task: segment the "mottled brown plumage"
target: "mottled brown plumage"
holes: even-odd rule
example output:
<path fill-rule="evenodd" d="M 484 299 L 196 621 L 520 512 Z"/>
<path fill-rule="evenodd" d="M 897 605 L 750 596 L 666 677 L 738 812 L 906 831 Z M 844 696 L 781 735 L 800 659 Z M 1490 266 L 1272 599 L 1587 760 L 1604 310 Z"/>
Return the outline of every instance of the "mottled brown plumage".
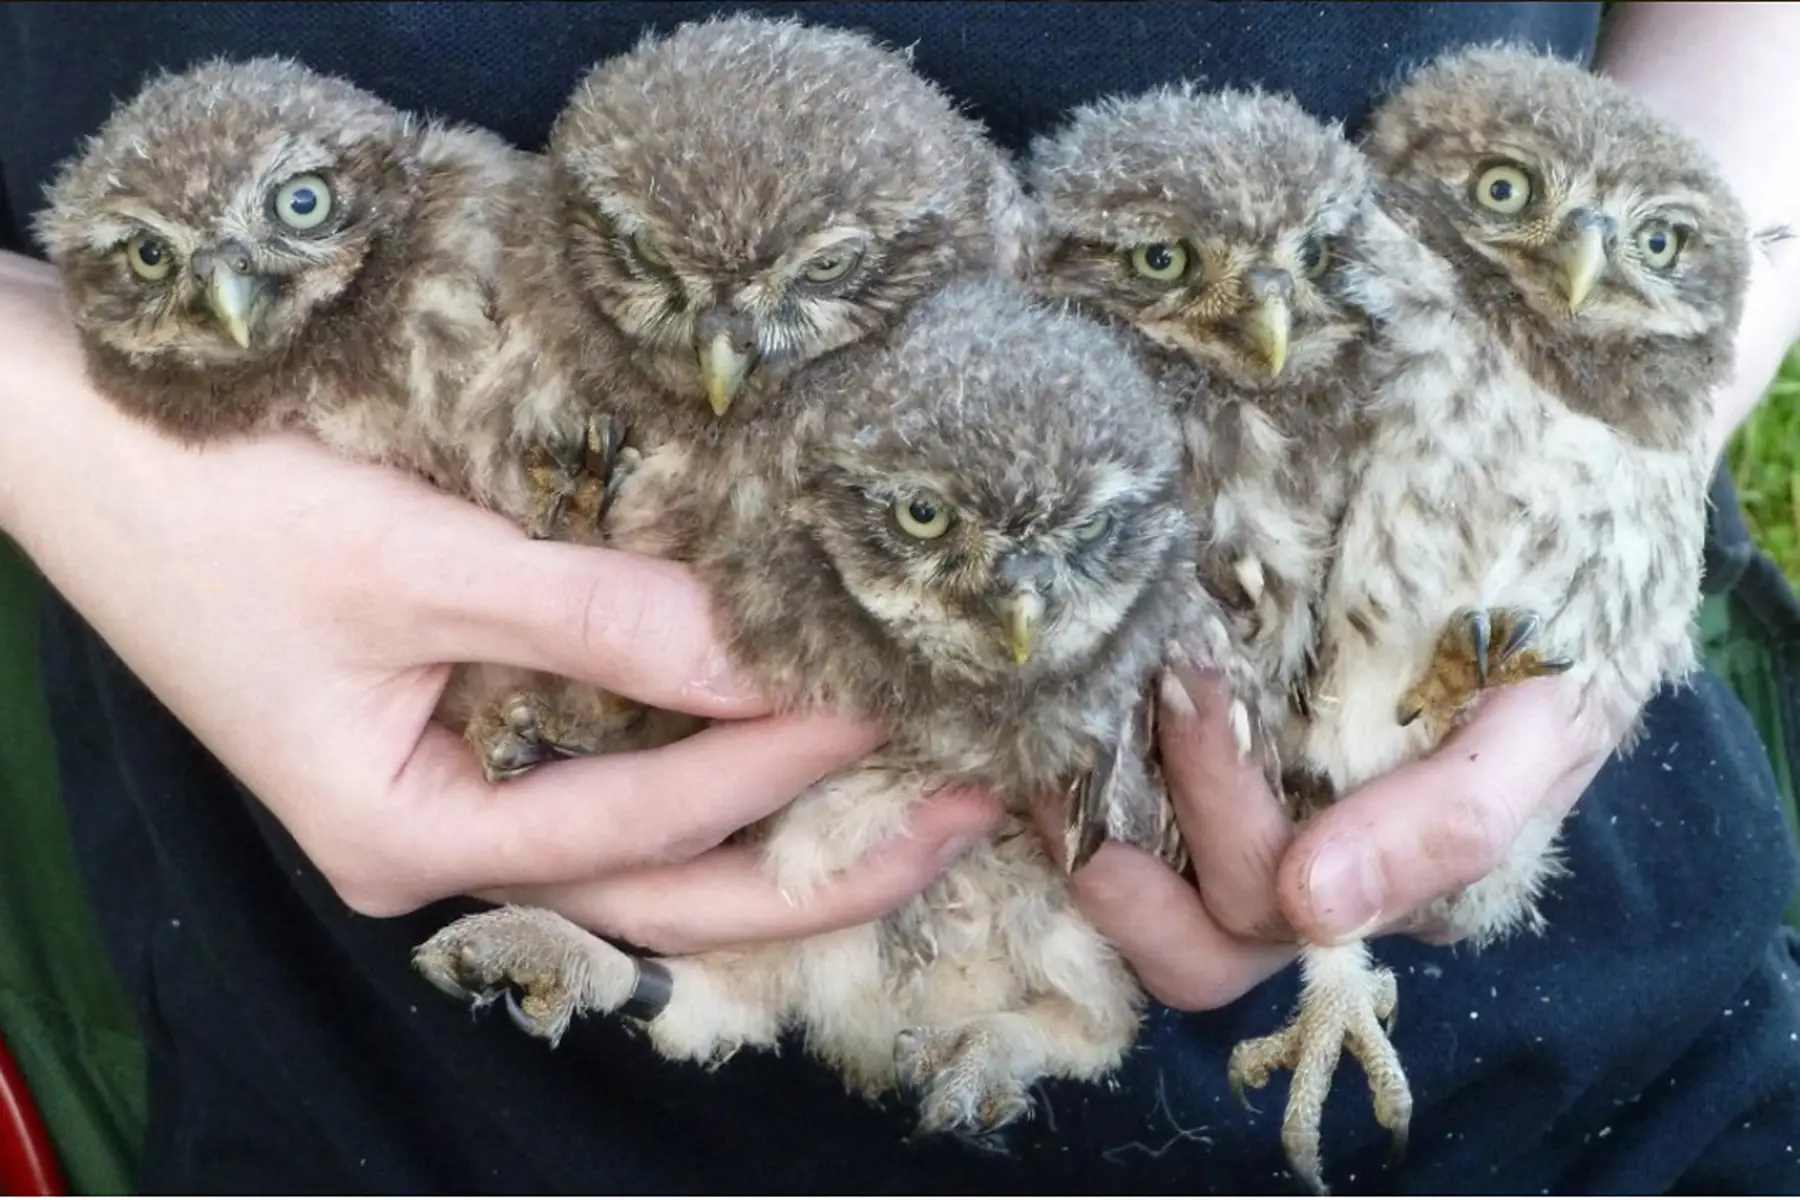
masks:
<path fill-rule="evenodd" d="M 1112 1070 L 1135 1035 L 1141 995 L 1118 955 L 1073 909 L 1061 873 L 1029 830 L 1027 802 L 1094 765 L 1179 630 L 1205 629 L 1226 637 L 1224 615 L 1192 587 L 1194 532 L 1181 503 L 1181 455 L 1173 418 L 1122 342 L 1097 324 L 1036 306 L 1007 284 L 972 280 L 923 299 L 888 344 L 865 343 L 821 363 L 791 387 L 792 427 L 756 430 L 757 454 L 728 482 L 728 504 L 705 499 L 686 555 L 713 587 L 732 651 L 752 675 L 791 706 L 830 702 L 890 723 L 893 739 L 867 761 L 817 786 L 755 832 L 774 879 L 801 897 L 903 828 L 926 785 L 973 782 L 994 789 L 1012 805 L 1007 827 L 960 858 L 926 894 L 886 920 L 802 941 L 670 960 L 672 999 L 644 1028 L 662 1054 L 713 1062 L 745 1046 L 770 1047 L 789 1023 L 858 1090 L 873 1095 L 900 1085 L 918 1096 L 923 1127 L 983 1136 L 1026 1113 L 1030 1083 L 1044 1074 L 1096 1078 Z M 503 908 L 456 922 L 418 950 L 416 965 L 446 991 L 486 1001 L 514 986 L 526 1025 L 554 1040 L 579 1011 L 616 1012 L 639 978 L 632 958 L 547 911 Z"/>
<path fill-rule="evenodd" d="M 569 425 L 580 354 L 568 335 L 573 315 L 541 287 L 553 266 L 547 165 L 484 130 L 416 119 L 351 84 L 281 58 L 213 62 L 148 82 L 60 172 L 37 223 L 38 235 L 62 273 L 90 376 L 120 408 L 191 444 L 299 425 L 342 454 L 412 469 L 445 489 L 501 512 L 537 533 L 548 527 L 532 457 L 540 445 L 579 444 L 580 424 Z M 485 751 L 490 774 L 506 773 L 490 750 L 506 709 L 490 700 L 517 687 L 522 676 L 511 669 L 472 667 L 454 676 L 438 715 Z M 617 704 L 586 714 L 589 728 L 646 733 L 642 714 Z"/>
<path fill-rule="evenodd" d="M 943 92 L 912 70 L 906 56 L 855 33 L 786 20 L 734 16 L 687 24 L 596 67 L 575 89 L 550 136 L 560 256 L 553 288 L 578 320 L 570 331 L 594 386 L 583 397 L 595 422 L 625 445 L 604 527 L 610 545 L 666 556 L 708 515 L 689 501 L 735 472 L 749 431 L 785 421 L 784 394 L 804 371 L 849 345 L 887 333 L 919 298 L 963 273 L 1015 273 L 1029 213 L 1010 163 Z M 546 730 L 544 752 L 586 752 L 597 744 L 580 733 L 588 689 L 567 684 L 523 698 Z M 593 506 L 575 503 L 563 527 L 578 526 Z"/>
<path fill-rule="evenodd" d="M 1567 62 L 1495 48 L 1456 55 L 1421 69 L 1378 108 L 1365 144 L 1402 239 L 1382 262 L 1346 264 L 1346 286 L 1380 329 L 1371 349 L 1373 428 L 1365 467 L 1351 493 L 1325 604 L 1321 675 L 1305 761 L 1341 794 L 1436 746 L 1482 687 L 1562 672 L 1583 698 L 1576 731 L 1627 742 L 1649 697 L 1691 669 L 1709 461 L 1706 427 L 1712 391 L 1726 379 L 1747 276 L 1748 237 L 1743 214 L 1699 147 L 1619 86 Z M 1304 952 L 1301 1002 L 1293 1026 L 1233 1053 L 1233 1081 L 1258 1086 L 1277 1068 L 1295 1069 L 1283 1138 L 1299 1175 L 1319 1187 L 1319 1116 L 1341 1045 L 1369 1066 L 1379 1119 L 1403 1138 L 1409 1103 L 1399 1062 L 1378 1022 L 1390 1016 L 1397 991 L 1391 973 L 1374 969 L 1362 941 Z M 1480 943 L 1542 922 L 1537 898 L 1558 867 L 1555 816 L 1533 816 L 1496 871 L 1423 915 Z"/>
<path fill-rule="evenodd" d="M 1316 613 L 1353 464 L 1363 435 L 1363 348 L 1368 321 L 1344 293 L 1341 265 L 1381 252 L 1364 230 L 1375 201 L 1364 159 L 1340 134 L 1285 97 L 1253 91 L 1202 93 L 1185 85 L 1086 106 L 1033 148 L 1029 181 L 1045 212 L 1036 288 L 1131 331 L 1180 426 L 1187 454 L 1188 490 L 1200 524 L 1198 559 L 1202 585 L 1226 601 L 1253 656 L 1257 683 L 1242 696 L 1266 742 L 1269 772 L 1278 780 L 1280 762 L 1297 758 L 1316 637 Z"/>

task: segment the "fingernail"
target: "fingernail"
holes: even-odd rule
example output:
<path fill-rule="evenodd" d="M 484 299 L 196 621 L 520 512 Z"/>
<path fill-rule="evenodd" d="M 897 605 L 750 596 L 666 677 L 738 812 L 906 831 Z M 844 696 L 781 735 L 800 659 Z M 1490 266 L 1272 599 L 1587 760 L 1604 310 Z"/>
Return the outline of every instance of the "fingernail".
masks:
<path fill-rule="evenodd" d="M 1337 941 L 1355 940 L 1379 924 L 1386 887 L 1376 857 L 1363 845 L 1345 839 L 1328 843 L 1315 857 L 1307 873 L 1308 900 L 1319 925 Z"/>
<path fill-rule="evenodd" d="M 1193 697 L 1173 668 L 1165 668 L 1159 676 L 1159 703 L 1169 717 L 1177 721 L 1192 722 L 1197 718 L 1197 709 Z"/>
<path fill-rule="evenodd" d="M 713 646 L 701 670 L 700 677 L 693 685 L 694 689 L 716 699 L 731 701 L 752 700 L 758 698 L 758 689 L 748 680 L 723 646 Z"/>

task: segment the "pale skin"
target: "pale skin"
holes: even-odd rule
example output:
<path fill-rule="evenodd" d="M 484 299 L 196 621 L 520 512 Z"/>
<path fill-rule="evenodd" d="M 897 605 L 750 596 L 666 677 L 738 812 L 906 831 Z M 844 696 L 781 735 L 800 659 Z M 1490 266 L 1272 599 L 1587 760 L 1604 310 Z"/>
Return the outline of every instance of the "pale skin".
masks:
<path fill-rule="evenodd" d="M 980 794 L 944 793 L 921 804 L 911 832 L 801 906 L 781 895 L 725 837 L 880 742 L 881 732 L 832 719 L 773 719 L 717 656 L 703 592 L 684 570 L 612 552 L 529 542 L 503 521 L 386 470 L 342 462 L 297 434 L 194 452 L 122 417 L 87 387 L 52 273 L 31 259 L 0 255 L 0 524 L 183 722 L 268 805 L 353 910 L 384 917 L 467 892 L 558 909 L 578 922 L 669 955 L 813 934 L 869 920 L 917 894 L 964 841 L 991 828 L 998 806 Z M 1383 929 L 1411 930 L 1410 913 L 1491 870 L 1530 811 L 1567 812 L 1598 771 L 1611 746 L 1568 742 L 1567 697 L 1548 679 L 1490 695 L 1473 721 L 1436 754 L 1353 793 L 1297 836 L 1252 772 L 1236 764 L 1215 683 L 1183 674 L 1164 685 L 1163 749 L 1202 890 L 1124 846 L 1106 845 L 1075 881 L 1085 913 L 1123 948 L 1153 995 L 1195 1011 L 1226 1005 L 1291 961 L 1294 932 L 1324 943 Z M 1784 5 L 1623 5 L 1602 46 L 1599 67 L 1661 105 L 1708 143 L 1758 227 L 1800 223 L 1800 144 L 1771 124 L 1800 109 L 1800 15 Z M 452 662 L 504 661 L 577 675 L 639 699 L 731 721 L 666 751 L 550 765 L 498 790 L 484 782 L 463 742 L 428 721 Z M 1740 338 L 1738 379 L 1715 398 L 1714 449 L 1753 406 L 1800 329 L 1800 248 L 1774 245 L 1759 264 Z"/>
<path fill-rule="evenodd" d="M 1411 933 L 1434 942 L 1450 940 L 1453 931 L 1418 928 L 1411 914 L 1486 875 L 1499 863 L 1530 813 L 1566 814 L 1596 776 L 1615 744 L 1570 740 L 1573 697 L 1553 679 L 1536 680 L 1487 695 L 1473 720 L 1432 755 L 1351 793 L 1297 834 L 1253 769 L 1239 765 L 1220 719 L 1225 703 L 1216 681 L 1184 673 L 1163 687 L 1162 746 L 1181 824 L 1202 883 L 1198 891 L 1148 856 L 1121 845 L 1105 845 L 1076 879 L 1077 895 L 1089 920 L 1121 945 L 1151 993 L 1177 1009 L 1206 1010 L 1229 1003 L 1292 961 L 1295 931 L 1315 943 L 1337 943 L 1382 931 Z M 1616 6 L 1599 47 L 1596 68 L 1640 93 L 1706 144 L 1758 230 L 1786 225 L 1800 235 L 1800 143 L 1790 136 L 1787 116 L 1799 110 L 1800 9 L 1790 5 L 1635 3 Z M 1715 455 L 1756 404 L 1800 332 L 1800 238 L 1759 251 L 1738 341 L 1736 378 L 1716 395 L 1710 438 Z"/>

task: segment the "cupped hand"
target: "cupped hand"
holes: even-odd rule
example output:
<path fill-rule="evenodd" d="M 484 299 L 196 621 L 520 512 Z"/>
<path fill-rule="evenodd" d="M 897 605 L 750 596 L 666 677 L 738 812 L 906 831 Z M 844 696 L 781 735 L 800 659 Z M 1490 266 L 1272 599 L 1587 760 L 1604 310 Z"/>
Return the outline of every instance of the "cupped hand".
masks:
<path fill-rule="evenodd" d="M 1559 819 L 1570 810 L 1604 763 L 1612 745 L 1574 720 L 1574 699 L 1562 680 L 1545 679 L 1497 690 L 1484 698 L 1474 717 L 1431 755 L 1369 782 L 1296 830 L 1252 760 L 1239 761 L 1226 715 L 1228 695 L 1217 676 L 1179 668 L 1164 675 L 1160 697 L 1160 746 L 1176 814 L 1194 861 L 1197 889 L 1150 855 L 1108 843 L 1071 882 L 1083 914 L 1120 947 L 1149 992 L 1171 1007 L 1198 1012 L 1229 1004 L 1292 961 L 1298 937 L 1320 945 L 1398 931 L 1441 944 L 1467 933 L 1421 923 L 1422 909 L 1493 871 L 1530 818 Z"/>
<path fill-rule="evenodd" d="M 880 743 L 882 731 L 831 717 L 775 717 L 728 664 L 713 637 L 708 598 L 694 577 L 674 565 L 614 552 L 530 541 L 508 522 L 393 470 L 345 461 L 300 434 L 185 448 L 122 416 L 87 386 L 54 280 L 36 265 L 10 256 L 0 263 L 0 416 L 0 525 L 186 726 L 271 809 L 350 907 L 368 915 L 397 915 L 450 895 L 514 890 L 540 904 L 564 901 L 608 932 L 659 950 L 690 950 L 756 938 L 794 937 L 867 920 L 904 902 L 939 874 L 947 843 L 986 831 L 998 814 L 987 797 L 946 793 L 921 806 L 911 831 L 802 907 L 791 905 L 727 837 Z M 551 764 L 500 787 L 487 784 L 463 739 L 430 720 L 454 662 L 504 662 L 580 677 L 651 704 L 727 720 L 662 750 Z"/>

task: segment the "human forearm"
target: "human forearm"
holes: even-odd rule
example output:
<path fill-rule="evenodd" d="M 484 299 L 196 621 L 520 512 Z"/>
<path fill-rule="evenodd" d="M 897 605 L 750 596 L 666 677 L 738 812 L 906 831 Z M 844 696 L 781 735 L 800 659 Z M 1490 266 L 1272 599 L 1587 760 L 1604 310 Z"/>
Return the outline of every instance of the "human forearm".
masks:
<path fill-rule="evenodd" d="M 1748 213 L 1753 231 L 1786 226 L 1800 233 L 1800 142 L 1789 125 L 1800 108 L 1800 8 L 1783 4 L 1640 3 L 1619 4 L 1610 16 L 1598 52 L 1596 68 L 1628 86 L 1704 142 Z M 1788 350 L 1800 336 L 1800 240 L 1762 243 L 1754 255 L 1754 273 L 1738 338 L 1735 377 L 1716 397 L 1711 446 L 1715 453 L 1762 396 Z"/>

